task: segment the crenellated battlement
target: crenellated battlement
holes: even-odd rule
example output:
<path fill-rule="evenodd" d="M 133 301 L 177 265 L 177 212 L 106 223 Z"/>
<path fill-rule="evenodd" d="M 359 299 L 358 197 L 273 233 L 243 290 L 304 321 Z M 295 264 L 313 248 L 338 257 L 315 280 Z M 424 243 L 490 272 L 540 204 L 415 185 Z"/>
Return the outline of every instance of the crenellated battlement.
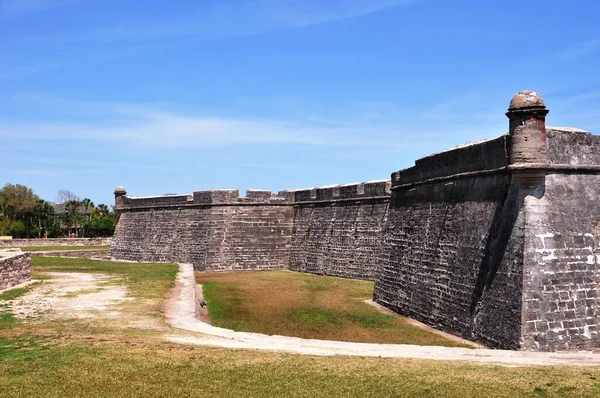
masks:
<path fill-rule="evenodd" d="M 232 189 L 196 191 L 190 194 L 181 194 L 137 197 L 128 195 L 121 190 L 118 196 L 116 209 L 120 212 L 134 210 L 169 208 L 197 207 L 232 205 L 265 205 L 288 206 L 322 202 L 333 202 L 349 200 L 380 199 L 388 199 L 390 194 L 391 180 L 378 180 L 359 183 L 327 186 L 296 190 L 284 190 L 275 194 L 268 190 L 259 190 L 253 189 L 247 190 L 245 196 L 240 196 L 238 190 Z"/>
<path fill-rule="evenodd" d="M 293 199 L 294 204 L 299 205 L 307 203 L 324 202 L 331 202 L 349 200 L 374 199 L 385 199 L 389 198 L 391 184 L 391 180 L 378 180 L 374 181 L 339 185 L 332 185 L 292 191 Z"/>
<path fill-rule="evenodd" d="M 232 189 L 226 189 L 222 190 L 210 190 L 196 191 L 190 194 L 184 194 L 138 197 L 124 194 L 117 197 L 116 211 L 124 211 L 146 209 L 171 208 L 228 205 L 290 205 L 290 195 L 285 191 L 278 194 L 274 194 L 270 191 L 264 190 L 246 190 L 246 196 L 240 196 L 238 190 Z"/>

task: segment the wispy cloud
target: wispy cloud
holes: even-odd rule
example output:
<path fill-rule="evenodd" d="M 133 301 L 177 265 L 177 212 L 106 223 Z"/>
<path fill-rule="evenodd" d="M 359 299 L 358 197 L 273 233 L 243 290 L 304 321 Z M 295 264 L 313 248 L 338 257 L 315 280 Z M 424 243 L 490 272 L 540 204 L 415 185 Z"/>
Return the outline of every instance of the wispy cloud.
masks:
<path fill-rule="evenodd" d="M 337 126 L 310 124 L 298 120 L 225 118 L 216 116 L 201 116 L 185 115 L 167 111 L 135 107 L 123 107 L 115 112 L 113 117 L 107 118 L 118 121 L 107 124 L 103 122 L 93 123 L 19 122 L 0 122 L 0 136 L 4 139 L 12 139 L 36 141 L 103 141 L 126 142 L 137 147 L 183 148 L 199 148 L 220 147 L 244 144 L 290 144 L 337 147 L 372 146 L 370 147 L 397 145 L 388 141 L 398 131 L 391 129 L 377 129 L 377 136 L 373 134 L 374 127 L 360 125 L 348 126 L 346 122 Z"/>
<path fill-rule="evenodd" d="M 159 18 L 145 18 L 132 15 L 123 17 L 128 21 L 115 25 L 105 24 L 78 31 L 69 30 L 62 33 L 46 32 L 42 35 L 34 35 L 12 38 L 11 45 L 18 45 L 20 49 L 30 47 L 61 48 L 60 65 L 56 59 L 41 59 L 31 65 L 23 65 L 3 70 L 0 67 L 0 79 L 27 77 L 48 69 L 48 65 L 58 66 L 84 63 L 91 63 L 101 60 L 137 55 L 188 46 L 200 41 L 258 35 L 287 29 L 298 28 L 340 20 L 360 17 L 418 1 L 408 0 L 252 0 L 241 2 L 220 2 L 215 6 L 210 7 L 200 3 L 192 10 L 181 9 L 179 17 Z M 5 15 L 20 15 L 59 5 L 71 0 L 24 0 L 23 4 L 18 0 L 5 0 Z"/>
<path fill-rule="evenodd" d="M 27 142 L 35 146 L 57 143 L 78 143 L 93 142 L 137 148 L 141 151 L 157 148 L 166 149 L 184 149 L 230 147 L 244 145 L 289 145 L 306 147 L 343 148 L 355 150 L 367 149 L 394 150 L 416 150 L 430 146 L 434 141 L 443 146 L 445 141 L 454 144 L 458 136 L 467 141 L 485 136 L 501 135 L 505 129 L 496 127 L 497 123 L 481 120 L 462 122 L 458 119 L 453 125 L 424 123 L 430 117 L 396 104 L 376 102 L 380 105 L 359 103 L 339 104 L 335 111 L 317 111 L 314 103 L 306 112 L 298 112 L 299 107 L 294 107 L 296 112 L 292 114 L 279 113 L 278 117 L 226 117 L 213 112 L 209 113 L 196 110 L 181 111 L 177 104 L 148 105 L 144 104 L 102 103 L 68 100 L 40 95 L 22 95 L 6 99 L 13 104 L 22 103 L 33 109 L 43 110 L 42 114 L 32 115 L 26 120 L 6 116 L 0 119 L 0 138 L 6 143 L 17 146 Z M 440 118 L 446 106 L 441 104 L 436 114 Z M 377 107 L 381 112 L 374 116 L 371 111 Z M 451 107 L 448 113 L 454 116 L 455 108 Z M 500 124 L 505 121 L 500 116 Z"/>
<path fill-rule="evenodd" d="M 595 39 L 589 40 L 577 43 L 559 52 L 557 56 L 563 60 L 568 61 L 584 57 L 594 53 L 600 50 L 600 37 Z"/>
<path fill-rule="evenodd" d="M 41 11 L 63 5 L 71 0 L 0 0 L 0 18 L 9 18 L 21 16 Z"/>
<path fill-rule="evenodd" d="M 7 174 L 11 174 L 23 176 L 51 177 L 63 177 L 67 175 L 76 174 L 102 173 L 102 169 L 72 169 L 74 168 L 54 169 L 47 168 L 39 169 L 34 169 L 8 169 L 4 170 Z"/>

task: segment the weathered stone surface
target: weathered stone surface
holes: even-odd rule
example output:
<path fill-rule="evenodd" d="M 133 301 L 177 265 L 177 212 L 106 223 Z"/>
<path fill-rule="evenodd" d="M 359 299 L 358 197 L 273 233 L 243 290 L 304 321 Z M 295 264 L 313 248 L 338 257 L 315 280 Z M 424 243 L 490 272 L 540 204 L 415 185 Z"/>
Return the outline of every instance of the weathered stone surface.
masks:
<path fill-rule="evenodd" d="M 294 221 L 290 265 L 290 269 L 303 272 L 357 279 L 374 280 L 378 267 L 378 258 L 382 242 L 389 201 L 389 182 L 382 181 L 363 184 L 318 189 L 313 193 L 314 199 L 310 198 L 311 190 L 299 191 L 295 192 L 296 205 L 294 209 Z"/>
<path fill-rule="evenodd" d="M 522 332 L 522 348 L 533 350 L 597 349 L 600 345 L 598 333 L 598 317 L 600 310 L 597 301 L 600 290 L 598 283 L 600 260 L 600 174 L 588 172 L 584 169 L 549 171 L 538 188 L 538 195 L 526 199 L 527 231 L 525 242 L 524 282 Z M 592 136 L 586 132 L 549 130 L 549 163 L 568 165 L 600 165 L 600 136 Z"/>
<path fill-rule="evenodd" d="M 115 258 L 131 260 L 191 262 L 197 270 L 286 269 L 359 279 L 374 279 L 389 197 L 389 181 L 378 181 L 366 183 L 296 191 L 284 191 L 274 196 L 268 191 L 250 190 L 245 197 L 239 197 L 236 190 L 201 191 L 188 195 L 174 195 L 139 198 L 119 195 L 121 216 L 110 252 Z"/>
<path fill-rule="evenodd" d="M 374 295 L 375 301 L 399 313 L 412 317 L 436 327 L 494 347 L 519 348 L 519 338 L 521 302 L 523 214 L 521 209 L 522 196 L 507 171 L 497 170 L 508 163 L 505 136 L 494 140 L 461 147 L 422 159 L 414 167 L 395 174 L 388 217 L 388 224 L 380 256 L 380 271 L 376 283 Z M 447 159 L 465 159 L 465 162 L 452 163 Z"/>
<path fill-rule="evenodd" d="M 392 196 L 380 259 L 380 271 L 376 281 L 375 300 L 396 311 L 437 327 L 493 347 L 544 351 L 595 348 L 599 346 L 596 297 L 600 292 L 598 279 L 600 232 L 600 137 L 574 129 L 550 128 L 548 133 L 544 157 L 533 161 L 539 179 L 535 185 L 523 184 L 522 170 L 511 171 L 510 167 L 497 167 L 503 164 L 510 166 L 510 152 L 503 154 L 501 147 L 510 141 L 509 137 L 461 147 L 417 161 L 415 167 L 393 174 Z M 478 158 L 477 153 L 484 147 L 491 159 Z M 463 163 L 451 161 L 465 158 Z"/>
<path fill-rule="evenodd" d="M 22 254 L 13 254 L 7 257 L 0 258 L 0 290 L 4 290 L 28 281 L 30 280 L 31 272 L 31 259 L 29 254 L 24 253 Z"/>
<path fill-rule="evenodd" d="M 199 207 L 164 208 L 160 206 L 174 199 L 162 200 L 158 198 L 154 203 L 144 198 L 144 204 L 152 207 L 145 209 L 137 208 L 136 199 L 129 199 L 129 204 L 134 211 L 123 211 L 116 230 L 114 240 L 110 250 L 111 255 L 119 259 L 146 261 L 168 261 L 193 263 L 196 270 L 223 270 L 274 269 L 287 268 L 289 263 L 289 253 L 291 238 L 293 210 L 291 206 L 274 203 L 252 201 L 225 203 L 222 195 L 206 195 L 196 192 L 195 197 L 218 199 L 218 205 L 209 204 Z"/>

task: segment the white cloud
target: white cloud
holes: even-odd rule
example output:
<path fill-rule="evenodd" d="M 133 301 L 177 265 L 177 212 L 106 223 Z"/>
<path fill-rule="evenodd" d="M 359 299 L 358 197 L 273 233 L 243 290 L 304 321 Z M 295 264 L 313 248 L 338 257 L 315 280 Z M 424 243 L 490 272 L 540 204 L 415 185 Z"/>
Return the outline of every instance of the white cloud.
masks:
<path fill-rule="evenodd" d="M 584 42 L 578 43 L 573 46 L 562 53 L 565 58 L 571 59 L 583 57 L 596 52 L 600 49 L 600 38 L 596 39 L 590 40 Z"/>
<path fill-rule="evenodd" d="M 438 145 L 454 145 L 458 142 L 499 135 L 504 132 L 504 128 L 497 129 L 498 123 L 481 120 L 449 125 L 429 122 L 428 117 L 396 104 L 385 103 L 369 104 L 358 103 L 338 104 L 335 111 L 311 104 L 308 111 L 302 111 L 301 106 L 296 106 L 291 114 L 285 112 L 277 117 L 252 118 L 248 117 L 227 117 L 188 110 L 183 112 L 174 104 L 148 105 L 109 103 L 100 103 L 68 100 L 40 95 L 12 96 L 9 100 L 12 105 L 22 103 L 32 109 L 44 110 L 41 115 L 31 114 L 29 120 L 11 118 L 8 114 L 0 120 L 0 139 L 13 148 L 29 145 L 39 148 L 46 144 L 95 142 L 137 148 L 142 152 L 147 148 L 205 148 L 228 147 L 243 145 L 288 145 L 308 147 L 341 148 L 356 150 L 389 150 L 426 148 L 434 143 Z M 365 110 L 381 109 L 379 117 L 364 116 Z M 500 114 L 498 122 L 505 123 Z M 50 119 L 42 115 L 52 115 Z"/>
<path fill-rule="evenodd" d="M 126 142 L 137 147 L 192 147 L 196 148 L 219 147 L 243 144 L 293 144 L 327 146 L 380 146 L 397 145 L 386 141 L 398 132 L 393 130 L 359 125 L 349 126 L 345 123 L 338 126 L 306 124 L 301 121 L 270 119 L 258 120 L 227 118 L 212 116 L 197 116 L 183 115 L 171 112 L 135 107 L 123 107 L 111 116 L 106 116 L 106 120 L 119 120 L 108 124 L 101 122 L 93 123 L 19 122 L 0 122 L 0 135 L 3 139 L 45 141 L 113 141 Z"/>

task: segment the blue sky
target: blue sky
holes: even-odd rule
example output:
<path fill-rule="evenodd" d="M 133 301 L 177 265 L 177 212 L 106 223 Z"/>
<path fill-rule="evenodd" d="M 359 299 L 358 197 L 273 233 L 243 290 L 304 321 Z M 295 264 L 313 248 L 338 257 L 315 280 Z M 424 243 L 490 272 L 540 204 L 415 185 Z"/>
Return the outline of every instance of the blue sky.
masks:
<path fill-rule="evenodd" d="M 112 204 L 114 186 L 124 185 L 130 194 L 142 196 L 218 188 L 281 190 L 389 178 L 390 172 L 413 165 L 415 159 L 465 142 L 505 134 L 508 124 L 504 113 L 513 94 L 524 89 L 539 90 L 549 107 L 549 125 L 572 126 L 600 133 L 600 3 L 596 0 L 549 1 L 401 0 L 147 0 L 143 2 L 115 0 L 0 0 L 0 183 L 19 183 L 29 186 L 44 199 L 55 200 L 58 189 L 67 189 L 96 202 Z"/>

